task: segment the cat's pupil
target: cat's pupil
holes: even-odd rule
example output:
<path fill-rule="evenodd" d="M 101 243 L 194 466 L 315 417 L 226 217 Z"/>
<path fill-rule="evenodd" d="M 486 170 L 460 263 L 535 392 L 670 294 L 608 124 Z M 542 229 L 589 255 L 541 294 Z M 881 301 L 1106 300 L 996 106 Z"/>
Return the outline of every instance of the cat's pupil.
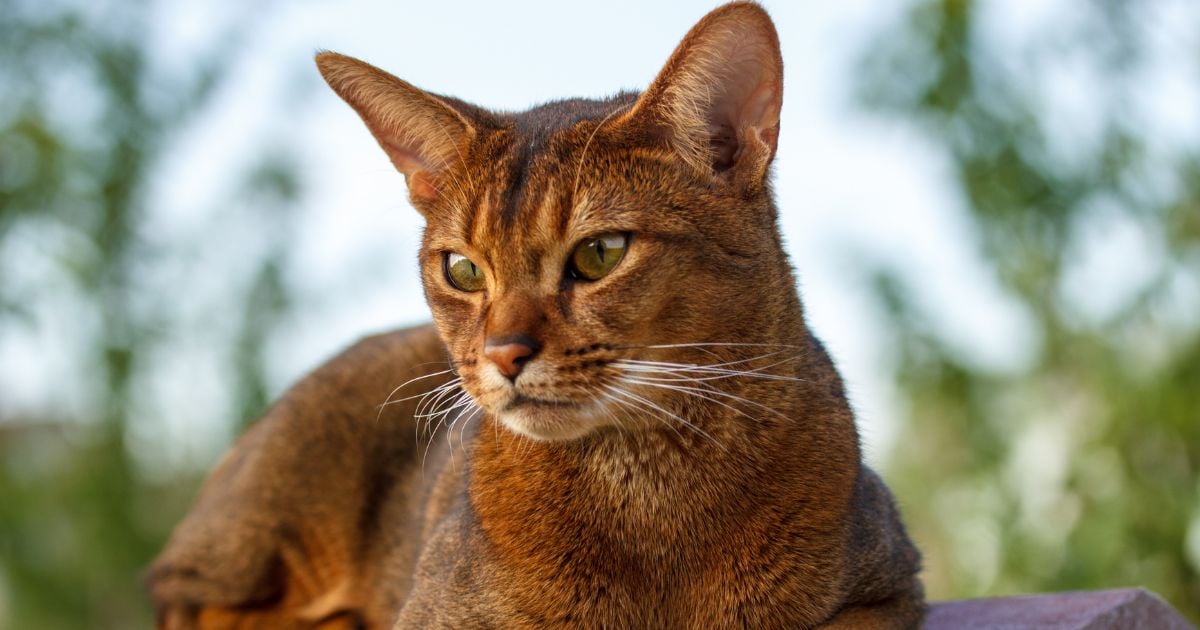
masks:
<path fill-rule="evenodd" d="M 603 240 L 597 240 L 595 246 L 597 253 L 598 259 L 603 263 L 605 260 L 605 246 Z"/>

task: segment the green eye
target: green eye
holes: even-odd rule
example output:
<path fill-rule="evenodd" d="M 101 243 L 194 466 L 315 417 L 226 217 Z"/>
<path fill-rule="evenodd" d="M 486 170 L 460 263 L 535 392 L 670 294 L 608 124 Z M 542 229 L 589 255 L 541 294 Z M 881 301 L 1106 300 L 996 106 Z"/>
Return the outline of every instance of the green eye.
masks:
<path fill-rule="evenodd" d="M 579 244 L 572 254 L 570 270 L 575 277 L 590 280 L 597 280 L 608 274 L 622 258 L 627 246 L 628 238 L 627 234 L 605 234 L 597 237 L 588 239 Z"/>
<path fill-rule="evenodd" d="M 455 288 L 467 292 L 479 291 L 485 287 L 485 277 L 483 271 L 467 258 L 457 253 L 449 252 L 445 256 L 444 268 L 445 274 L 448 280 Z"/>

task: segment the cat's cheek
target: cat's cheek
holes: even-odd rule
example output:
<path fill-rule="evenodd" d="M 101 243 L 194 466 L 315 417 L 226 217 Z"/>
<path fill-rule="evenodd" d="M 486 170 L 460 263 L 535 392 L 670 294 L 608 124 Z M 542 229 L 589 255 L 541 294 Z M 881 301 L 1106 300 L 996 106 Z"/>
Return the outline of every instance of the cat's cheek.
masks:
<path fill-rule="evenodd" d="M 577 327 L 582 337 L 609 337 L 623 333 L 630 328 L 644 323 L 639 313 L 640 294 L 643 289 L 638 286 L 642 283 L 639 278 L 632 277 L 613 281 L 600 281 L 604 284 L 578 286 L 571 291 L 564 301 L 569 321 Z"/>
<path fill-rule="evenodd" d="M 684 283 L 671 279 L 651 276 L 640 278 L 621 287 L 601 299 L 600 306 L 594 313 L 599 325 L 611 334 L 641 341 L 648 344 L 676 341 L 679 334 L 687 331 L 689 314 L 693 312 L 688 295 L 693 291 Z"/>
<path fill-rule="evenodd" d="M 479 314 L 480 308 L 479 304 L 468 297 L 452 294 L 446 290 L 438 287 L 432 288 L 426 287 L 426 297 L 435 325 L 453 360 L 459 364 L 473 363 L 477 359 L 476 342 L 482 335 L 482 319 Z"/>

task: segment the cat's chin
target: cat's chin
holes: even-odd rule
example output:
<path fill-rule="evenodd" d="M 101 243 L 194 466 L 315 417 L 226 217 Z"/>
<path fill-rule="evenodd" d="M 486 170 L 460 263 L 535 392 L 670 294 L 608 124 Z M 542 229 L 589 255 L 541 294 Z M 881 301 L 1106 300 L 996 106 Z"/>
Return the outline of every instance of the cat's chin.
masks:
<path fill-rule="evenodd" d="M 583 406 L 544 405 L 529 404 L 507 409 L 495 414 L 505 427 L 521 436 L 540 441 L 567 441 L 580 438 L 600 428 L 602 424 L 596 420 L 596 415 Z"/>

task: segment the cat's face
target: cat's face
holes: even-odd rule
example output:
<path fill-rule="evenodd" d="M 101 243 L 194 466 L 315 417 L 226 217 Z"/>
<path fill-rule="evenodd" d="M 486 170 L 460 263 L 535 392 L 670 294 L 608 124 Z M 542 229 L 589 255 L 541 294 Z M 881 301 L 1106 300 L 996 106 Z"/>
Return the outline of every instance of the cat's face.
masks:
<path fill-rule="evenodd" d="M 498 114 L 424 92 L 361 62 L 327 52 L 317 58 L 326 79 L 361 115 L 408 182 L 413 203 L 428 220 L 420 256 L 425 294 L 463 386 L 477 405 L 517 433 L 537 439 L 569 440 L 609 426 L 634 431 L 661 426 L 703 387 L 693 373 L 672 372 L 673 365 L 723 365 L 743 356 L 728 349 L 751 347 L 796 310 L 791 274 L 779 244 L 766 174 L 775 149 L 781 93 L 781 67 L 773 28 L 762 12 L 732 5 L 696 25 L 647 92 L 600 101 L 566 100 L 514 115 Z"/>
<path fill-rule="evenodd" d="M 759 216 L 766 209 L 750 207 L 728 212 L 729 203 L 665 150 L 623 146 L 619 139 L 595 131 L 599 120 L 586 120 L 556 130 L 534 146 L 512 126 L 481 133 L 464 158 L 471 166 L 438 181 L 440 194 L 425 204 L 429 221 L 420 257 L 425 293 L 465 387 L 479 405 L 519 433 L 541 439 L 567 439 L 610 424 L 637 430 L 646 414 L 631 413 L 629 409 L 663 403 L 660 394 L 628 382 L 630 360 L 674 361 L 688 351 L 663 346 L 727 338 L 732 303 L 740 292 L 758 283 L 757 266 L 747 262 L 772 244 Z M 611 112 L 629 108 L 629 103 L 605 104 Z M 757 248 L 747 246 L 746 237 L 757 230 Z"/>

